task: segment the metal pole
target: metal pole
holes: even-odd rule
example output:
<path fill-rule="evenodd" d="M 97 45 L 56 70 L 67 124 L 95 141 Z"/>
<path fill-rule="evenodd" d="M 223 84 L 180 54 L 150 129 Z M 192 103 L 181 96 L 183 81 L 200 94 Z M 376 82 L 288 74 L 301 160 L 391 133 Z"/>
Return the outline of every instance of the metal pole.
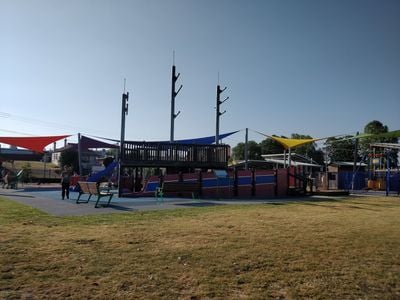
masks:
<path fill-rule="evenodd" d="M 123 154 L 125 134 L 125 117 L 128 111 L 128 107 L 127 103 L 129 95 L 129 93 L 125 93 L 127 94 L 122 94 L 122 100 L 121 119 L 121 129 L 120 148 L 120 160 L 123 160 Z"/>
<path fill-rule="evenodd" d="M 217 85 L 217 90 L 216 107 L 216 129 L 215 140 L 215 144 L 219 145 L 219 130 L 220 112 L 220 90 L 221 90 L 219 85 Z"/>
<path fill-rule="evenodd" d="M 286 168 L 286 149 L 284 149 L 284 168 Z"/>
<path fill-rule="evenodd" d="M 181 84 L 178 90 L 179 91 L 175 91 L 176 86 L 176 82 L 180 75 L 180 73 L 179 72 L 177 76 L 176 73 L 176 67 L 174 64 L 172 67 L 172 76 L 171 95 L 171 115 L 170 134 L 170 143 L 174 142 L 174 121 L 176 117 L 180 114 L 180 110 L 179 112 L 175 114 L 175 99 L 182 87 L 182 85 Z"/>
<path fill-rule="evenodd" d="M 289 146 L 288 151 L 289 149 L 288 154 L 288 164 L 290 170 L 291 167 L 291 149 Z"/>
<path fill-rule="evenodd" d="M 244 155 L 245 161 L 245 170 L 248 170 L 248 128 L 246 128 L 245 141 L 245 148 L 244 152 L 245 151 Z"/>
<path fill-rule="evenodd" d="M 43 159 L 44 161 L 44 167 L 43 174 L 44 180 L 46 177 L 46 166 L 47 156 L 46 158 L 47 154 L 48 153 L 44 153 Z"/>
<path fill-rule="evenodd" d="M 387 156 L 387 166 L 386 183 L 386 196 L 388 196 L 390 191 L 390 152 L 388 148 L 386 154 L 387 154 L 386 158 Z"/>
<path fill-rule="evenodd" d="M 224 114 L 227 111 L 221 112 L 220 109 L 220 105 L 230 98 L 229 97 L 225 98 L 222 102 L 220 99 L 220 96 L 222 92 L 226 90 L 226 86 L 224 89 L 221 89 L 220 85 L 217 85 L 217 89 L 216 106 L 216 128 L 215 143 L 218 144 L 220 139 L 219 138 L 220 116 Z"/>
<path fill-rule="evenodd" d="M 122 193 L 121 184 L 121 176 L 122 168 L 121 166 L 123 162 L 124 158 L 124 150 L 125 130 L 125 116 L 127 115 L 128 111 L 128 106 L 129 92 L 125 93 L 122 94 L 122 99 L 121 120 L 121 129 L 120 150 L 119 161 L 118 182 L 118 193 L 119 197 L 120 197 Z"/>
<path fill-rule="evenodd" d="M 175 77 L 176 67 L 174 66 L 172 66 L 172 77 L 171 96 L 171 116 L 170 135 L 170 142 L 172 143 L 174 140 L 174 129 L 175 111 L 175 83 L 174 79 Z"/>
<path fill-rule="evenodd" d="M 355 185 L 355 181 L 357 166 L 356 168 L 357 163 L 358 145 L 358 140 L 357 136 L 359 135 L 359 132 L 357 132 L 355 141 L 353 157 L 353 166 L 352 183 L 352 190 L 354 191 Z"/>
<path fill-rule="evenodd" d="M 82 176 L 83 174 L 82 162 L 82 158 L 81 141 L 81 135 L 82 134 L 78 133 L 78 161 L 79 171 L 79 175 Z"/>

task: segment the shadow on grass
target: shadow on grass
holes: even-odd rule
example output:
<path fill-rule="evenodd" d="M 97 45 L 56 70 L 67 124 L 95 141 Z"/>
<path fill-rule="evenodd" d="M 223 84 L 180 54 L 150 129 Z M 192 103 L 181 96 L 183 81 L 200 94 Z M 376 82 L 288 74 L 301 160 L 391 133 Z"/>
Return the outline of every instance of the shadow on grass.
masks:
<path fill-rule="evenodd" d="M 399 205 L 395 205 L 384 203 L 376 203 L 360 202 L 356 202 L 352 201 L 351 203 L 353 204 L 364 205 L 376 207 L 383 208 L 397 208 L 400 206 L 400 202 L 399 200 Z"/>
<path fill-rule="evenodd" d="M 225 205 L 220 203 L 206 202 L 198 202 L 194 203 L 179 203 L 174 205 L 181 206 L 198 207 L 205 207 L 214 206 Z"/>
<path fill-rule="evenodd" d="M 282 200 L 275 201 L 271 201 L 263 202 L 263 204 L 270 205 L 280 205 L 299 204 L 312 203 L 319 202 L 323 203 L 324 202 L 329 203 L 333 203 L 343 201 L 342 197 L 341 199 L 335 198 L 312 198 L 308 197 L 300 198 L 302 197 L 297 197 L 295 198 L 281 198 Z"/>
<path fill-rule="evenodd" d="M 36 198 L 34 196 L 30 195 L 23 195 L 14 193 L 12 194 L 6 194 L 0 193 L 0 196 L 4 196 L 9 198 L 14 197 L 32 198 Z"/>
<path fill-rule="evenodd" d="M 366 207 L 363 207 L 364 205 L 373 206 L 377 208 L 392 208 L 397 207 L 392 205 L 364 203 L 362 202 L 353 202 L 350 197 L 345 199 L 341 198 L 340 199 L 336 198 L 316 198 L 318 197 L 312 198 L 306 197 L 304 198 L 298 198 L 291 200 L 279 202 L 266 202 L 263 204 L 270 205 L 283 205 L 294 204 L 294 203 L 302 205 L 315 206 L 331 209 L 338 210 L 349 209 L 347 208 L 362 210 L 376 211 L 380 211 L 379 209 L 375 209 Z"/>
<path fill-rule="evenodd" d="M 380 211 L 379 209 L 375 209 L 357 206 L 355 205 L 349 205 L 346 203 L 341 202 L 343 203 L 341 204 L 345 204 L 340 206 L 336 205 L 327 205 L 319 204 L 315 202 L 307 202 L 309 201 L 302 203 L 304 205 L 315 206 L 332 209 L 338 210 L 349 209 L 347 208 L 354 209 L 372 211 Z"/>
<path fill-rule="evenodd" d="M 136 211 L 136 209 L 124 206 L 117 205 L 113 204 L 108 205 L 110 206 L 103 206 L 101 207 L 107 208 L 111 208 L 118 211 Z M 102 205 L 100 204 L 99 204 L 100 206 Z"/>

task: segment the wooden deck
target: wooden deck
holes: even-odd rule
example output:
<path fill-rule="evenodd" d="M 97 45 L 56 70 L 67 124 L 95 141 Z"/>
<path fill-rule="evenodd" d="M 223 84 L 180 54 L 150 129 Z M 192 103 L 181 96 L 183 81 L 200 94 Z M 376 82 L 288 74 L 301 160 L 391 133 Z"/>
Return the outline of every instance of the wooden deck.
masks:
<path fill-rule="evenodd" d="M 141 167 L 182 167 L 197 168 L 220 169 L 225 169 L 227 168 L 230 151 L 229 145 L 205 145 L 187 144 L 160 142 L 134 142 L 128 141 L 124 143 L 123 153 L 121 154 L 122 166 Z"/>

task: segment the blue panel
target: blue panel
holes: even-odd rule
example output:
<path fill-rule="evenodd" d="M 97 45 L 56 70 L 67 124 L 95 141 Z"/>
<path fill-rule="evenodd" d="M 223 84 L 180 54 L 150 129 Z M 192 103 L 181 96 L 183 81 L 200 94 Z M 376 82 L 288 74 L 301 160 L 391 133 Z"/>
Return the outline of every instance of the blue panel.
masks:
<path fill-rule="evenodd" d="M 233 185 L 232 180 L 231 182 L 230 178 L 218 178 L 217 181 L 217 185 L 220 187 L 226 186 L 227 187 Z"/>
<path fill-rule="evenodd" d="M 353 172 L 339 172 L 338 175 L 338 187 L 339 189 L 348 190 L 352 189 Z M 360 190 L 366 188 L 366 180 L 368 177 L 368 173 L 366 172 L 358 172 L 355 174 L 354 181 L 354 189 L 356 190 Z"/>
<path fill-rule="evenodd" d="M 250 177 L 239 177 L 238 179 L 238 183 L 239 187 L 241 185 L 251 185 L 252 183 L 252 178 Z"/>
<path fill-rule="evenodd" d="M 390 191 L 399 191 L 400 183 L 400 173 L 395 174 L 391 175 L 390 182 L 390 187 L 389 185 Z"/>
<path fill-rule="evenodd" d="M 152 192 L 156 190 L 156 189 L 159 185 L 159 183 L 157 182 L 150 182 L 147 184 L 146 191 L 147 192 Z"/>
<path fill-rule="evenodd" d="M 226 187 L 233 186 L 233 180 L 232 180 L 229 178 L 223 178 L 215 179 L 217 178 L 213 178 L 211 179 L 203 179 L 203 187 L 205 188 L 222 187 Z"/>
<path fill-rule="evenodd" d="M 273 175 L 259 175 L 255 177 L 256 183 L 257 184 L 274 184 L 275 182 L 275 176 Z"/>
<path fill-rule="evenodd" d="M 203 182 L 202 183 L 203 187 L 208 188 L 213 187 L 217 187 L 217 180 L 216 178 L 213 178 L 209 179 L 203 179 Z"/>

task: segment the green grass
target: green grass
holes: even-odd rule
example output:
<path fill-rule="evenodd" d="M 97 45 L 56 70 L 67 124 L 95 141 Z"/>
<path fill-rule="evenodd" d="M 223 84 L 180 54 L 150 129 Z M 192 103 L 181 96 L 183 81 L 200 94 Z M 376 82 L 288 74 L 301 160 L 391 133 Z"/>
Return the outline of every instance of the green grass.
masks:
<path fill-rule="evenodd" d="M 0 198 L 0 299 L 29 298 L 59 298 L 206 299 L 236 299 L 240 298 L 261 299 L 269 298 L 280 299 L 312 298 L 319 299 L 400 299 L 400 198 L 388 198 L 362 197 L 336 201 L 304 202 L 273 205 L 218 206 L 214 207 L 140 213 L 99 215 L 82 217 L 53 217 L 34 209 Z"/>

